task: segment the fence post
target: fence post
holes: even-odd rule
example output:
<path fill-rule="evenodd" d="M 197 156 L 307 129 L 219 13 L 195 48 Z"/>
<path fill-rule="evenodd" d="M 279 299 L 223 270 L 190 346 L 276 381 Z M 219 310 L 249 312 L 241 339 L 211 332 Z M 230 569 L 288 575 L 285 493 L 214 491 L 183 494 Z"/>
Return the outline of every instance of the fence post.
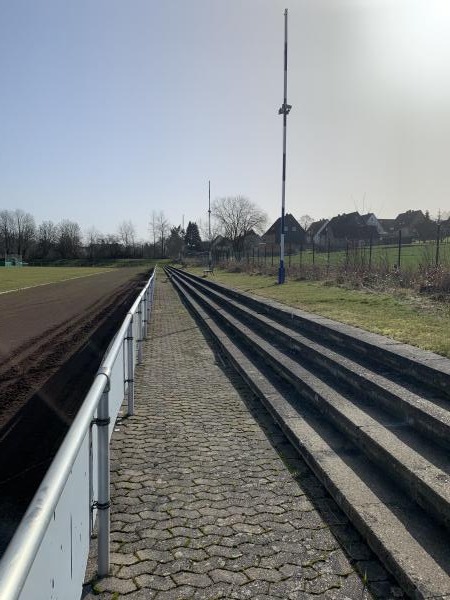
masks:
<path fill-rule="evenodd" d="M 373 241 L 373 237 L 371 233 L 369 241 L 369 271 L 371 270 L 372 258 Z"/>
<path fill-rule="evenodd" d="M 107 384 L 99 402 L 97 414 L 96 424 L 98 428 L 98 498 L 96 506 L 98 511 L 98 575 L 101 577 L 108 576 L 110 568 L 110 458 L 109 435 L 109 425 L 110 421 L 109 410 L 109 399 L 110 383 L 108 375 Z"/>
<path fill-rule="evenodd" d="M 398 259 L 397 263 L 398 269 L 400 269 L 401 263 L 401 257 L 402 239 L 402 234 L 401 229 L 399 229 L 398 234 Z"/>
<path fill-rule="evenodd" d="M 132 416 L 134 413 L 134 368 L 133 345 L 133 318 L 132 318 L 128 327 L 126 341 L 127 339 L 127 377 L 126 381 L 128 385 L 127 388 L 128 412 L 128 416 Z"/>

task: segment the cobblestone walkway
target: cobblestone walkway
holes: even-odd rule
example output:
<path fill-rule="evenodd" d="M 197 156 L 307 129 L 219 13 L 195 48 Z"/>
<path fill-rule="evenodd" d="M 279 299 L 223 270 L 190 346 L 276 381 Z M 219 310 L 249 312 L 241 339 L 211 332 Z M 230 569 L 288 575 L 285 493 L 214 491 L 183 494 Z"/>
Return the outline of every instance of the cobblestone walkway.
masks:
<path fill-rule="evenodd" d="M 383 571 L 315 478 L 251 397 L 215 355 L 161 270 L 157 282 L 154 311 L 143 364 L 138 370 L 135 416 L 122 421 L 114 435 L 112 454 L 112 576 L 86 585 L 84 598 L 181 600 L 186 599 L 298 599 L 314 597 L 359 599 L 371 597 L 342 550 L 331 529 L 347 544 L 360 572 L 365 573 L 376 596 L 392 597 L 396 594 Z"/>

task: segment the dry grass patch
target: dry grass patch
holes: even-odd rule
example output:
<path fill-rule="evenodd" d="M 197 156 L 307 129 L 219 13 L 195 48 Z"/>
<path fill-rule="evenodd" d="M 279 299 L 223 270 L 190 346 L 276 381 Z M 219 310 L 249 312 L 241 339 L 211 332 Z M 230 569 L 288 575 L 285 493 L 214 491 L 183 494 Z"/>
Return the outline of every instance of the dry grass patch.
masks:
<path fill-rule="evenodd" d="M 235 288 L 268 298 L 274 299 L 284 304 L 298 308 L 342 322 L 438 353 L 450 358 L 450 303 L 436 302 L 407 290 L 383 292 L 349 289 L 326 282 L 308 281 L 288 281 L 282 286 L 277 284 L 274 277 L 257 274 L 233 273 L 215 269 L 214 280 Z M 203 269 L 193 267 L 190 271 L 198 275 L 203 275 Z"/>

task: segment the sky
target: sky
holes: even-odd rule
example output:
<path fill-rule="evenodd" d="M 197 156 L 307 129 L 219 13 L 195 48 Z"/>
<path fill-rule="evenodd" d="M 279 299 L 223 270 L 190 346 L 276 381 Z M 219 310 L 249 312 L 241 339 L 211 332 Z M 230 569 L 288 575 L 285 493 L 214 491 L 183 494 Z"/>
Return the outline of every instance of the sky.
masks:
<path fill-rule="evenodd" d="M 93 226 L 102 233 L 115 233 L 123 220 L 132 220 L 141 239 L 147 239 L 152 211 L 163 211 L 173 225 L 207 219 L 209 179 L 212 199 L 243 194 L 266 211 L 271 222 L 281 213 L 282 119 L 277 112 L 283 101 L 283 58 L 284 8 L 289 9 L 288 102 L 293 107 L 288 117 L 286 210 L 298 218 L 306 214 L 316 219 L 357 210 L 388 219 L 407 209 L 429 210 L 432 215 L 450 209 L 450 2 L 444 0 L 129 0 L 0 0 L 0 209 L 22 209 L 33 214 L 36 221 L 69 219 L 77 221 L 85 232 Z"/>

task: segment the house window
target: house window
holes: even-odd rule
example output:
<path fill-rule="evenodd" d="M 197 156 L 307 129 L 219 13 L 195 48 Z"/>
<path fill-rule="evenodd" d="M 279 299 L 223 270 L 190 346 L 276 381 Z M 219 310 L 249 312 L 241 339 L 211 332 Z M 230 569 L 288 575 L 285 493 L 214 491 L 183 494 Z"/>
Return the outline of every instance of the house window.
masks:
<path fill-rule="evenodd" d="M 288 227 L 286 224 L 284 227 L 284 231 L 285 233 L 288 232 Z"/>
<path fill-rule="evenodd" d="M 296 231 L 296 226 L 292 226 L 292 231 Z"/>

